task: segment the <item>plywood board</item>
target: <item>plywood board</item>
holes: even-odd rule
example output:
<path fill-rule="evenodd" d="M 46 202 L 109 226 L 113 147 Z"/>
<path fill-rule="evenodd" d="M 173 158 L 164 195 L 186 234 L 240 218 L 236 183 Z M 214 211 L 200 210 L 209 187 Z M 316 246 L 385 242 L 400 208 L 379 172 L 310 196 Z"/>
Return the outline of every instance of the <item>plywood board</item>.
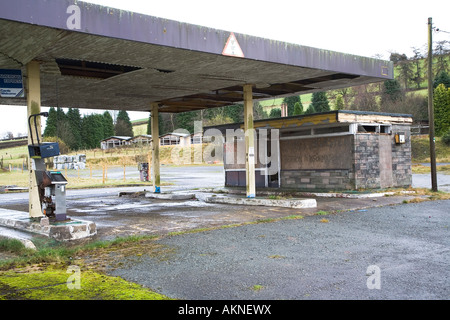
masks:
<path fill-rule="evenodd" d="M 344 136 L 340 137 L 331 137 L 291 140 L 280 141 L 281 155 L 281 170 L 302 170 L 351 169 L 353 161 L 353 136 Z"/>

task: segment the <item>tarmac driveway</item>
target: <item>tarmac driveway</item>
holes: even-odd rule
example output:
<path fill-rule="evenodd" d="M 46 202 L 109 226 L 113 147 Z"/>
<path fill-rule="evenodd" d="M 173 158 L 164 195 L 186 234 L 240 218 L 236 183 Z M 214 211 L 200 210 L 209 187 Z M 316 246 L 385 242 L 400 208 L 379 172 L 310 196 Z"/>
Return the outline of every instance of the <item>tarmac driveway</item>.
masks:
<path fill-rule="evenodd" d="M 113 275 L 141 284 L 172 298 L 194 300 L 237 300 L 365 299 L 450 299 L 450 215 L 450 201 L 431 201 L 351 211 L 324 216 L 308 216 L 303 219 L 263 223 L 190 234 L 185 234 L 160 238 L 159 243 L 173 250 L 162 259 L 144 255 L 126 259 L 122 268 L 108 271 Z"/>
<path fill-rule="evenodd" d="M 228 205 L 211 205 L 198 201 L 166 202 L 155 200 L 116 196 L 120 189 L 71 190 L 68 194 L 68 211 L 70 216 L 97 222 L 99 229 L 98 239 L 107 239 L 125 235 L 162 233 L 276 218 L 297 214 L 304 215 L 304 219 L 261 223 L 196 233 L 162 237 L 158 242 L 170 249 L 163 259 L 144 254 L 123 261 L 125 266 L 108 272 L 149 287 L 172 298 L 193 299 L 284 299 L 450 299 L 449 250 L 450 201 L 432 201 L 420 203 L 402 204 L 403 196 L 368 199 L 320 199 L 317 210 L 294 210 L 286 208 L 247 207 Z M 221 168 L 203 168 L 201 173 L 192 180 L 192 173 L 200 168 L 177 168 L 173 178 L 174 185 L 164 188 L 165 191 L 178 191 L 209 186 L 213 187 L 223 185 Z M 28 193 L 0 194 L 1 207 L 27 211 Z M 319 210 L 329 211 L 340 210 L 344 211 L 326 216 L 308 215 Z M 374 279 L 381 289 L 369 289 L 366 281 Z M 139 186 L 126 190 L 143 191 Z"/>

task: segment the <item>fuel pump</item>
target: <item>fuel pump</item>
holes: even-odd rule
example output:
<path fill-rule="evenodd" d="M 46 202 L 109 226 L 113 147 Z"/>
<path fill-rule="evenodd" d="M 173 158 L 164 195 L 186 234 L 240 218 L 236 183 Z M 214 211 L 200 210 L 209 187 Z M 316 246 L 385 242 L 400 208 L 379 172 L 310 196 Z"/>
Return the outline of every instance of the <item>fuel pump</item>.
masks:
<path fill-rule="evenodd" d="M 57 221 L 62 221 L 67 220 L 66 211 L 66 189 L 67 181 L 60 171 L 47 171 L 45 161 L 46 158 L 54 157 L 60 155 L 59 145 L 58 143 L 50 142 L 40 142 L 36 124 L 36 120 L 34 121 L 37 140 L 37 144 L 34 143 L 33 134 L 31 127 L 31 119 L 40 116 L 48 117 L 48 112 L 42 112 L 42 113 L 31 115 L 28 120 L 31 143 L 28 147 L 30 157 L 32 160 L 31 162 L 35 173 L 39 195 L 39 199 L 41 206 L 42 214 Z"/>

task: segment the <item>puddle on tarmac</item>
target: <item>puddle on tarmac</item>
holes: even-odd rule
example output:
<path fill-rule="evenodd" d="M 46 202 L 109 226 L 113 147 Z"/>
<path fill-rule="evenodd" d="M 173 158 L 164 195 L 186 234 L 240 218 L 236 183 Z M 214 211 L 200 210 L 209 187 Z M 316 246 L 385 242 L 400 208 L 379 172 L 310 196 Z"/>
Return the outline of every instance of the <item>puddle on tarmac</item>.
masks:
<path fill-rule="evenodd" d="M 192 201 L 174 202 L 153 202 L 149 203 L 137 202 L 133 202 L 123 203 L 117 204 L 117 201 L 113 201 L 110 203 L 101 202 L 103 203 L 91 203 L 94 201 L 83 201 L 84 207 L 77 203 L 77 207 L 71 208 L 72 211 L 79 213 L 106 214 L 107 211 L 129 211 L 133 212 L 138 211 L 154 211 L 161 210 L 161 208 L 180 208 L 184 207 L 191 208 L 199 208 L 210 207 L 214 205 L 200 201 L 190 200 Z"/>

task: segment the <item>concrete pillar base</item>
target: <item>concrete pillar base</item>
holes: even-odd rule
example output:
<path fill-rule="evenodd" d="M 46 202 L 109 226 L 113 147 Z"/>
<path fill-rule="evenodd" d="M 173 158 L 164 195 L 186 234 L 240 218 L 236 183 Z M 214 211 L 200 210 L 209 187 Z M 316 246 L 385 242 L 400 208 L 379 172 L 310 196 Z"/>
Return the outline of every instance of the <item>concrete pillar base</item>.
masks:
<path fill-rule="evenodd" d="M 71 219 L 65 222 L 50 222 L 47 217 L 41 218 L 30 218 L 28 213 L 19 211 L 3 209 L 0 208 L 0 226 L 3 226 L 27 232 L 33 233 L 50 237 L 59 241 L 67 241 L 83 239 L 93 236 L 97 234 L 97 229 L 95 223 L 87 221 L 75 220 Z"/>

